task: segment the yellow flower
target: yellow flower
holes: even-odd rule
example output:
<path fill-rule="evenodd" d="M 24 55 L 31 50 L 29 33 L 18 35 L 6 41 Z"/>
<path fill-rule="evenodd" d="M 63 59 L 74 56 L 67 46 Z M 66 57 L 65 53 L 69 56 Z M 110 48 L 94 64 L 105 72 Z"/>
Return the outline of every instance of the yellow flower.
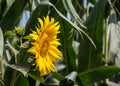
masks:
<path fill-rule="evenodd" d="M 59 33 L 58 29 L 59 31 L 60 26 L 58 22 L 55 22 L 54 18 L 52 18 L 50 19 L 47 15 L 46 19 L 44 16 L 44 21 L 42 21 L 39 17 L 38 19 L 40 26 L 36 27 L 36 31 L 33 31 L 33 33 L 29 34 L 32 39 L 33 39 L 32 46 L 28 51 L 29 52 L 34 55 L 35 55 L 35 60 L 36 68 L 38 68 L 40 72 L 40 74 L 41 76 L 51 72 L 52 71 L 56 71 L 56 67 L 54 66 L 54 62 L 56 62 L 59 58 L 60 60 L 61 54 L 61 53 L 57 48 L 60 44 L 57 38 L 57 34 Z"/>

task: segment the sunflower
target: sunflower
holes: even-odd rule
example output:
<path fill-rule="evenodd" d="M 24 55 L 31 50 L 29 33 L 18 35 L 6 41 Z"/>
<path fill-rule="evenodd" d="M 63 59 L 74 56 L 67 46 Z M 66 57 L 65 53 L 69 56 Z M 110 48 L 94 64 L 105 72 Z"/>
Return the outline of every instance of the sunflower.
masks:
<path fill-rule="evenodd" d="M 39 18 L 38 19 L 39 25 L 40 26 L 36 27 L 36 31 L 34 31 L 30 34 L 29 35 L 33 41 L 31 42 L 32 46 L 28 51 L 29 52 L 35 56 L 35 61 L 36 67 L 40 72 L 40 74 L 41 76 L 51 72 L 52 71 L 56 71 L 56 68 L 54 64 L 58 59 L 62 59 L 60 58 L 61 56 L 61 52 L 56 48 L 60 45 L 59 40 L 58 38 L 57 40 L 57 34 L 59 33 L 58 29 L 59 31 L 60 26 L 58 22 L 57 21 L 56 23 L 54 18 L 49 18 L 49 16 L 43 18 L 45 19 L 43 20 Z"/>

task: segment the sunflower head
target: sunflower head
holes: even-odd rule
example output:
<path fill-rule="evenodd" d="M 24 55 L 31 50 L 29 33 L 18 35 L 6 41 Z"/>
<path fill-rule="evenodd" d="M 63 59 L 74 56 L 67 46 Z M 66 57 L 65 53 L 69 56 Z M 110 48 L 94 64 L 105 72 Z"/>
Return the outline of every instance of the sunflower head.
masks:
<path fill-rule="evenodd" d="M 58 22 L 57 21 L 56 23 L 54 18 L 49 18 L 48 16 L 43 18 L 45 19 L 43 20 L 39 18 L 38 17 L 39 25 L 40 26 L 36 27 L 36 31 L 32 31 L 34 32 L 28 35 L 32 38 L 33 42 L 31 42 L 32 46 L 28 51 L 29 52 L 35 56 L 35 60 L 36 68 L 38 68 L 40 72 L 40 75 L 44 75 L 52 71 L 56 71 L 56 69 L 54 65 L 54 61 L 55 63 L 59 58 L 60 60 L 61 54 L 61 53 L 57 48 L 60 44 L 57 38 L 57 34 L 59 33 L 58 29 L 59 31 L 60 26 Z"/>

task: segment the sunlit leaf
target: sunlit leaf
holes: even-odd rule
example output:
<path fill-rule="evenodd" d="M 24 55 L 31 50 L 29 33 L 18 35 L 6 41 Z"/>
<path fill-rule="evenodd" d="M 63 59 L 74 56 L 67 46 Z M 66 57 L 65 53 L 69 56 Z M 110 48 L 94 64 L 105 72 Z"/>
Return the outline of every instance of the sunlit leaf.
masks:
<path fill-rule="evenodd" d="M 60 82 L 60 86 L 73 86 L 76 80 L 77 76 L 77 72 L 74 71 L 72 72 L 65 77 L 65 79 Z"/>
<path fill-rule="evenodd" d="M 0 27 L 0 78 L 4 76 L 2 75 L 4 71 L 3 62 L 4 58 L 3 57 L 4 43 L 3 33 L 1 29 Z M 2 81 L 1 82 L 2 84 Z"/>
<path fill-rule="evenodd" d="M 0 86 L 5 86 L 4 82 L 0 77 Z"/>
<path fill-rule="evenodd" d="M 65 79 L 65 77 L 56 72 L 52 72 L 52 74 L 57 80 L 61 81 Z"/>
<path fill-rule="evenodd" d="M 7 66 L 22 73 L 24 74 L 22 75 L 26 75 L 30 70 L 31 65 L 28 63 L 26 63 L 18 65 L 15 65 L 11 64 L 13 65 L 6 63 Z"/>
<path fill-rule="evenodd" d="M 0 29 L 0 56 L 1 58 L 3 54 L 4 42 L 3 34 L 1 28 Z"/>
<path fill-rule="evenodd" d="M 66 78 L 74 82 L 75 82 L 77 77 L 77 73 L 78 72 L 74 71 L 72 72 L 66 76 Z"/>
<path fill-rule="evenodd" d="M 120 85 L 114 82 L 108 81 L 107 84 L 109 86 L 118 86 Z"/>
<path fill-rule="evenodd" d="M 4 36 L 7 36 L 14 35 L 16 34 L 12 31 L 7 31 Z"/>
<path fill-rule="evenodd" d="M 78 23 L 81 27 L 85 28 L 85 25 L 84 25 L 82 20 L 77 13 L 73 5 L 71 0 L 62 0 L 63 3 L 68 13 L 69 12 L 71 15 L 72 19 Z"/>

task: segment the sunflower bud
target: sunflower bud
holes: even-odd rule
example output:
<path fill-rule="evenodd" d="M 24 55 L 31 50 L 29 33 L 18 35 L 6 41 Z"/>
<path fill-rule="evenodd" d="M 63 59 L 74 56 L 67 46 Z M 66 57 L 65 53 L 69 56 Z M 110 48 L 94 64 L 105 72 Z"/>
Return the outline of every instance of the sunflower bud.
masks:
<path fill-rule="evenodd" d="M 24 34 L 24 28 L 19 27 L 15 27 L 15 32 L 16 34 L 19 38 L 23 36 Z"/>

